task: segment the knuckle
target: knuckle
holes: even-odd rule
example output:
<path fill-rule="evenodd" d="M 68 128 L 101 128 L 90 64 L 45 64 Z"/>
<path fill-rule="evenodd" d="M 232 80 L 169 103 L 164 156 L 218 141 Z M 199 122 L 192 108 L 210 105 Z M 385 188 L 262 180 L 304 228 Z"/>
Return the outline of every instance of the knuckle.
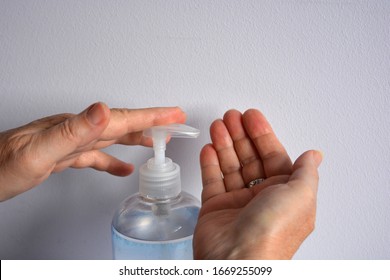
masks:
<path fill-rule="evenodd" d="M 68 119 L 61 123 L 60 132 L 62 138 L 70 142 L 77 144 L 81 141 L 80 140 L 78 136 L 76 128 L 72 125 L 70 121 Z"/>

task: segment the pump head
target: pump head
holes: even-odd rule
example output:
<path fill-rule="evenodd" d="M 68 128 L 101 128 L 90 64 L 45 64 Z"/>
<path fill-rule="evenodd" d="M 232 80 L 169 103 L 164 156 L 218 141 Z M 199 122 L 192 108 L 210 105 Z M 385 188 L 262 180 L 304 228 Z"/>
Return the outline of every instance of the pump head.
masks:
<path fill-rule="evenodd" d="M 165 158 L 166 142 L 168 137 L 173 138 L 195 138 L 199 136 L 199 130 L 195 128 L 182 124 L 172 124 L 164 126 L 155 126 L 145 130 L 142 134 L 147 137 L 151 137 L 153 141 L 154 157 L 154 165 L 163 165 L 165 162 Z"/>
<path fill-rule="evenodd" d="M 147 137 L 151 137 L 153 141 L 154 158 L 149 159 L 147 163 L 140 167 L 140 194 L 145 197 L 156 199 L 165 199 L 177 196 L 181 192 L 180 171 L 180 167 L 169 158 L 165 157 L 166 144 L 167 138 L 196 138 L 199 134 L 199 130 L 183 124 L 172 124 L 164 126 L 155 126 L 148 129 L 143 132 L 143 135 Z"/>

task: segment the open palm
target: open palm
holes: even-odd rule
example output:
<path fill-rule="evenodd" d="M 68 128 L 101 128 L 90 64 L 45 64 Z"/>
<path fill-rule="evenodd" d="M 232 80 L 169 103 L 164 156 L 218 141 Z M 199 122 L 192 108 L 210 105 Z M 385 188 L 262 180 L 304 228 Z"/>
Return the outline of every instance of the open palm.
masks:
<path fill-rule="evenodd" d="M 316 151 L 308 151 L 302 154 L 293 164 L 284 148 L 275 135 L 271 127 L 264 116 L 257 110 L 251 109 L 242 114 L 235 110 L 228 111 L 222 120 L 217 120 L 210 126 L 210 132 L 212 143 L 207 145 L 202 149 L 200 157 L 203 184 L 202 201 L 202 206 L 194 236 L 194 258 L 199 259 L 287 259 L 292 257 L 306 237 L 314 230 L 318 177 L 317 169 L 322 159 L 322 155 Z M 248 183 L 257 178 L 266 180 L 248 189 Z"/>

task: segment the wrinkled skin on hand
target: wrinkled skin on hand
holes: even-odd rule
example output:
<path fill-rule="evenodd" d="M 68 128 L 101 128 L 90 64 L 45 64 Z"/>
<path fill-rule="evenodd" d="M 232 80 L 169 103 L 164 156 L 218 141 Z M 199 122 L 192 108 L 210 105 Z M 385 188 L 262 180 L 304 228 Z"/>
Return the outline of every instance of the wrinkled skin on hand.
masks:
<path fill-rule="evenodd" d="M 320 152 L 312 150 L 303 153 L 293 165 L 285 149 L 275 135 L 270 125 L 266 119 L 259 111 L 252 109 L 242 114 L 235 110 L 228 111 L 222 120 L 217 120 L 210 126 L 210 131 L 212 143 L 205 146 L 201 151 L 200 160 L 203 181 L 202 206 L 194 236 L 194 259 L 291 259 L 307 236 L 313 231 L 315 223 L 317 190 L 318 184 L 318 173 L 317 169 L 321 162 L 323 156 Z M 246 187 L 248 183 L 257 178 L 264 178 L 264 181 L 250 188 Z"/>
<path fill-rule="evenodd" d="M 105 171 L 118 176 L 125 176 L 130 174 L 134 168 L 132 164 L 126 163 L 99 150 L 113 144 L 136 145 L 151 145 L 150 140 L 142 137 L 142 131 L 151 126 L 185 122 L 186 117 L 183 111 L 177 107 L 137 109 L 110 109 L 103 103 L 97 103 L 92 105 L 78 115 L 72 114 L 63 114 L 47 117 L 30 123 L 24 126 L 0 133 L 0 201 L 5 200 L 28 190 L 44 181 L 54 172 L 59 172 L 69 167 L 76 168 L 83 168 L 90 167 L 101 171 Z"/>

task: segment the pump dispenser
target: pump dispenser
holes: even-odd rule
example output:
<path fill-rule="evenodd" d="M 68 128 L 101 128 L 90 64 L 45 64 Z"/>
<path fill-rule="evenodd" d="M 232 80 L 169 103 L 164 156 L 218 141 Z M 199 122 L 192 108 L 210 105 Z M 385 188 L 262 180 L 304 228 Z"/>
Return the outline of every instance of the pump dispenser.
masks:
<path fill-rule="evenodd" d="M 116 212 L 112 222 L 112 231 L 113 253 L 115 259 L 192 259 L 192 236 L 197 220 L 200 203 L 196 198 L 181 190 L 180 167 L 169 158 L 165 157 L 166 143 L 167 139 L 172 137 L 189 138 L 197 138 L 200 130 L 181 124 L 172 124 L 165 126 L 155 126 L 144 131 L 143 136 L 151 137 L 153 141 L 154 157 L 148 160 L 139 170 L 139 192 L 123 201 L 119 208 Z"/>

